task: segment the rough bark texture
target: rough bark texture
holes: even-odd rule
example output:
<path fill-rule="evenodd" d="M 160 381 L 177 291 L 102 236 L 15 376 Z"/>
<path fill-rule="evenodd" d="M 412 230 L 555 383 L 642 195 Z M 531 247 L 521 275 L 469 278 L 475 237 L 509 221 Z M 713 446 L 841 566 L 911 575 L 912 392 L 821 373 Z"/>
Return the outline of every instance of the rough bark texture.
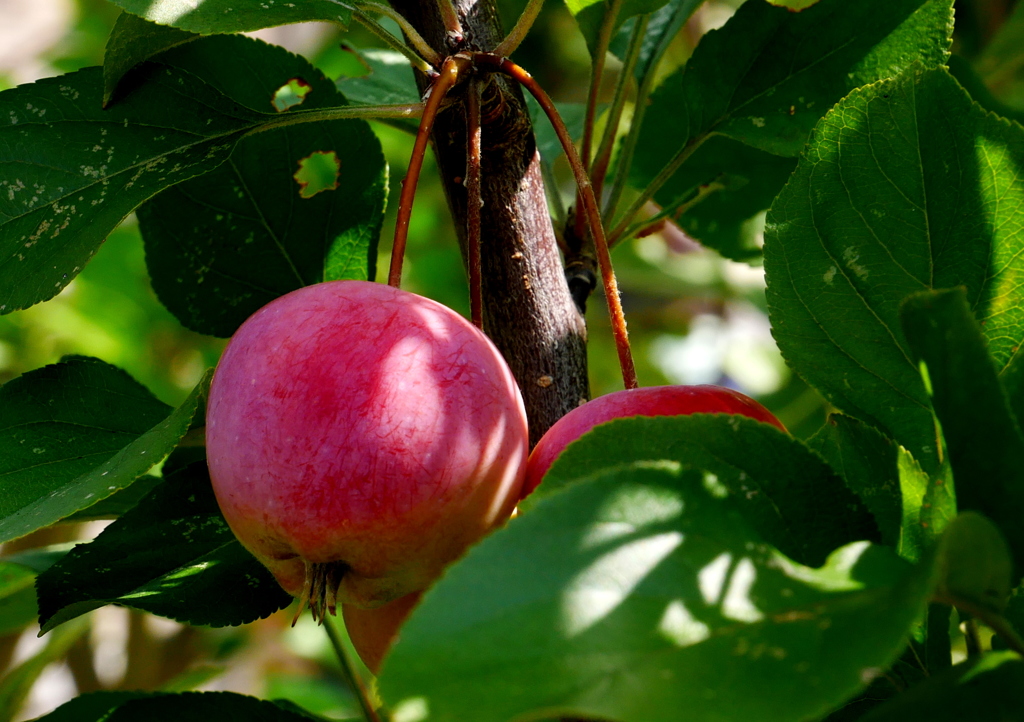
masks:
<path fill-rule="evenodd" d="M 531 446 L 559 418 L 589 397 L 586 364 L 586 327 L 569 293 L 548 211 L 533 132 L 520 89 L 499 76 L 490 76 L 483 94 L 482 121 L 482 264 L 485 330 L 504 355 L 522 389 L 530 425 Z M 433 134 L 434 149 L 465 257 L 465 241 L 467 194 L 461 182 L 466 174 L 467 139 L 462 85 L 450 95 L 457 101 L 439 115 Z M 501 27 L 492 0 L 455 0 L 466 37 L 461 47 L 488 51 L 501 40 Z M 435 3 L 422 0 L 392 0 L 392 6 L 409 19 L 431 45 L 446 55 L 451 49 Z"/>

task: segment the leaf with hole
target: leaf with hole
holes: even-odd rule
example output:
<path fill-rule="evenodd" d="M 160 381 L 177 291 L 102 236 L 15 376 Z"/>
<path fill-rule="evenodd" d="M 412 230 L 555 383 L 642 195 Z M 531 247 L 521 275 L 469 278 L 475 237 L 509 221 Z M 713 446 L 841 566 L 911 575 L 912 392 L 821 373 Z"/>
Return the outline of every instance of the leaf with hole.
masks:
<path fill-rule="evenodd" d="M 228 162 L 211 173 L 174 186 L 142 206 L 138 212 L 153 286 L 162 302 L 189 328 L 204 333 L 228 337 L 248 316 L 275 298 L 297 288 L 326 280 L 374 278 L 376 250 L 387 193 L 387 168 L 379 141 L 364 120 L 336 120 L 308 123 L 255 134 L 239 142 Z M 206 82 L 247 106 L 272 112 L 280 90 L 295 85 L 306 89 L 300 102 L 280 115 L 346 105 L 345 97 L 307 61 L 276 46 L 238 36 L 217 36 L 193 42 L 159 56 L 161 62 L 202 76 Z"/>

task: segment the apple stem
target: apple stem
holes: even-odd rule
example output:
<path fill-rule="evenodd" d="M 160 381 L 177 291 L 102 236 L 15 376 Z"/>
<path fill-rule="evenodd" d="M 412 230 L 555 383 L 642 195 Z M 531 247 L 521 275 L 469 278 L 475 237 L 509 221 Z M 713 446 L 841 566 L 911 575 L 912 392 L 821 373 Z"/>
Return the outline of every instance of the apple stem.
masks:
<path fill-rule="evenodd" d="M 599 31 L 597 43 L 593 53 L 590 85 L 588 91 L 580 153 L 585 168 L 590 168 L 597 100 L 604 73 L 605 61 L 614 28 L 623 4 L 623 0 L 613 0 L 610 6 L 606 9 Z M 576 213 L 574 232 L 576 238 L 584 238 L 585 220 L 582 213 Z M 581 188 L 577 194 L 577 206 L 583 205 L 583 192 Z"/>
<path fill-rule="evenodd" d="M 467 191 L 467 249 L 472 323 L 483 331 L 482 261 L 481 256 L 481 212 L 483 203 L 481 191 L 481 94 L 480 81 L 473 79 L 470 84 L 467 100 L 468 156 L 465 183 Z"/>
<path fill-rule="evenodd" d="M 346 680 L 358 699 L 366 722 L 382 722 L 370 698 L 369 692 L 361 677 L 358 673 L 349 653 L 345 647 L 342 639 L 332 621 L 324 619 L 323 624 L 332 647 L 337 657 Z"/>
<path fill-rule="evenodd" d="M 573 171 L 597 253 L 613 333 L 615 340 L 625 388 L 629 389 L 638 388 L 637 377 L 629 343 L 625 317 L 622 308 L 615 276 L 601 220 L 600 210 L 586 169 L 566 127 L 550 98 L 528 72 L 508 59 L 489 53 L 473 53 L 473 60 L 479 64 L 493 67 L 517 81 L 531 93 L 545 112 L 559 138 Z"/>
<path fill-rule="evenodd" d="M 375 2 L 362 2 L 350 4 L 338 3 L 351 11 L 354 17 L 369 30 L 388 45 L 408 58 L 414 66 L 426 73 L 434 72 L 432 70 L 443 62 L 442 56 L 429 46 L 408 20 L 392 8 Z M 407 46 L 382 27 L 366 10 L 371 10 L 387 17 L 396 22 L 413 48 Z"/>
<path fill-rule="evenodd" d="M 429 89 L 407 171 L 403 180 L 396 220 L 395 232 L 390 265 L 388 284 L 396 288 L 400 287 L 402 268 L 415 193 L 431 131 L 442 102 L 450 89 L 457 83 L 463 72 L 471 65 L 469 56 L 458 54 L 445 60 L 438 75 Z"/>

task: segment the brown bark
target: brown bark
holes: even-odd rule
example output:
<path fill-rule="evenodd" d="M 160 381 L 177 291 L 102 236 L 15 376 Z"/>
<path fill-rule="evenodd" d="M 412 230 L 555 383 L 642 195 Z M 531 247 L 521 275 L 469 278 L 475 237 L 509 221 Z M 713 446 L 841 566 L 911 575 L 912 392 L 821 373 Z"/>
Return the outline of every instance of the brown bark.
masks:
<path fill-rule="evenodd" d="M 530 424 L 531 446 L 559 418 L 589 397 L 586 363 L 586 328 L 569 292 L 548 210 L 532 128 L 520 89 L 501 77 L 490 75 L 483 95 L 482 122 L 482 263 L 485 330 L 504 355 L 521 387 Z M 450 95 L 456 101 L 439 115 L 432 138 L 446 193 L 459 235 L 464 260 L 467 194 L 462 182 L 466 175 L 467 138 L 462 85 Z M 463 24 L 465 49 L 490 50 L 501 40 L 501 25 L 492 0 L 456 0 L 455 4 Z M 444 54 L 452 52 L 435 3 L 422 0 L 392 0 L 392 6 L 409 19 L 431 45 Z M 420 77 L 421 88 L 427 79 Z"/>

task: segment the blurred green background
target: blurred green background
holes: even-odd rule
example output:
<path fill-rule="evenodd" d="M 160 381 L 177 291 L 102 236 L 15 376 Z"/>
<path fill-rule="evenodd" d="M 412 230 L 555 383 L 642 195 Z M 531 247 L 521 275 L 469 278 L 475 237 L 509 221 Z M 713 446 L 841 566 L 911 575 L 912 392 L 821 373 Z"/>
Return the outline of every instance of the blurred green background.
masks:
<path fill-rule="evenodd" d="M 63 641 L 53 635 L 38 641 L 33 626 L 0 637 L 0 701 L 11 688 L 14 669 L 37 662 L 35 672 L 21 678 L 23 691 L 0 702 L 0 722 L 36 717 L 82 691 L 119 688 L 224 689 L 293 700 L 314 711 L 339 720 L 357 714 L 351 697 L 341 682 L 325 635 L 306 618 L 291 630 L 287 611 L 244 628 L 220 630 L 193 629 L 121 609 L 100 609 Z M 824 421 L 826 407 L 819 396 L 788 371 L 771 337 L 765 309 L 762 269 L 725 261 L 671 229 L 617 247 L 614 254 L 641 384 L 721 383 L 762 399 L 797 436 L 811 435 Z M 208 367 L 214 366 L 225 341 L 187 331 L 157 302 L 147 278 L 143 248 L 133 216 L 110 236 L 90 264 L 58 297 L 27 310 L 0 317 L 0 384 L 70 353 L 95 356 L 125 369 L 167 403 L 179 404 Z M 0 0 L 0 89 L 102 62 L 104 43 L 119 10 L 102 0 Z M 956 74 L 975 94 L 994 93 L 987 103 L 1016 118 L 1024 114 L 1024 5 L 1013 0 L 957 1 Z M 442 191 L 429 156 L 416 200 L 406 265 L 407 289 L 428 295 L 468 315 L 468 291 Z M 583 102 L 590 71 L 585 44 L 563 3 L 551 0 L 516 57 L 559 102 Z M 343 36 L 327 25 L 301 25 L 269 29 L 255 35 L 304 55 L 331 77 L 364 72 L 341 42 L 362 48 L 381 44 L 359 26 Z M 601 298 L 589 303 L 591 385 L 594 396 L 622 388 L 616 357 Z M 741 0 L 713 0 L 700 7 L 668 55 L 669 66 L 683 64 L 702 33 L 725 22 Z M 392 200 L 396 199 L 413 141 L 411 135 L 388 126 L 375 126 L 391 168 Z M 1 548 L 1 553 L 96 535 L 103 523 L 58 526 Z M 392 202 L 382 237 L 379 269 L 386 269 L 395 209 Z M 511 26 L 526 0 L 499 0 L 506 25 Z M 571 177 L 563 163 L 557 170 L 562 197 L 572 197 Z M 618 65 L 612 60 L 605 89 L 610 94 Z"/>

